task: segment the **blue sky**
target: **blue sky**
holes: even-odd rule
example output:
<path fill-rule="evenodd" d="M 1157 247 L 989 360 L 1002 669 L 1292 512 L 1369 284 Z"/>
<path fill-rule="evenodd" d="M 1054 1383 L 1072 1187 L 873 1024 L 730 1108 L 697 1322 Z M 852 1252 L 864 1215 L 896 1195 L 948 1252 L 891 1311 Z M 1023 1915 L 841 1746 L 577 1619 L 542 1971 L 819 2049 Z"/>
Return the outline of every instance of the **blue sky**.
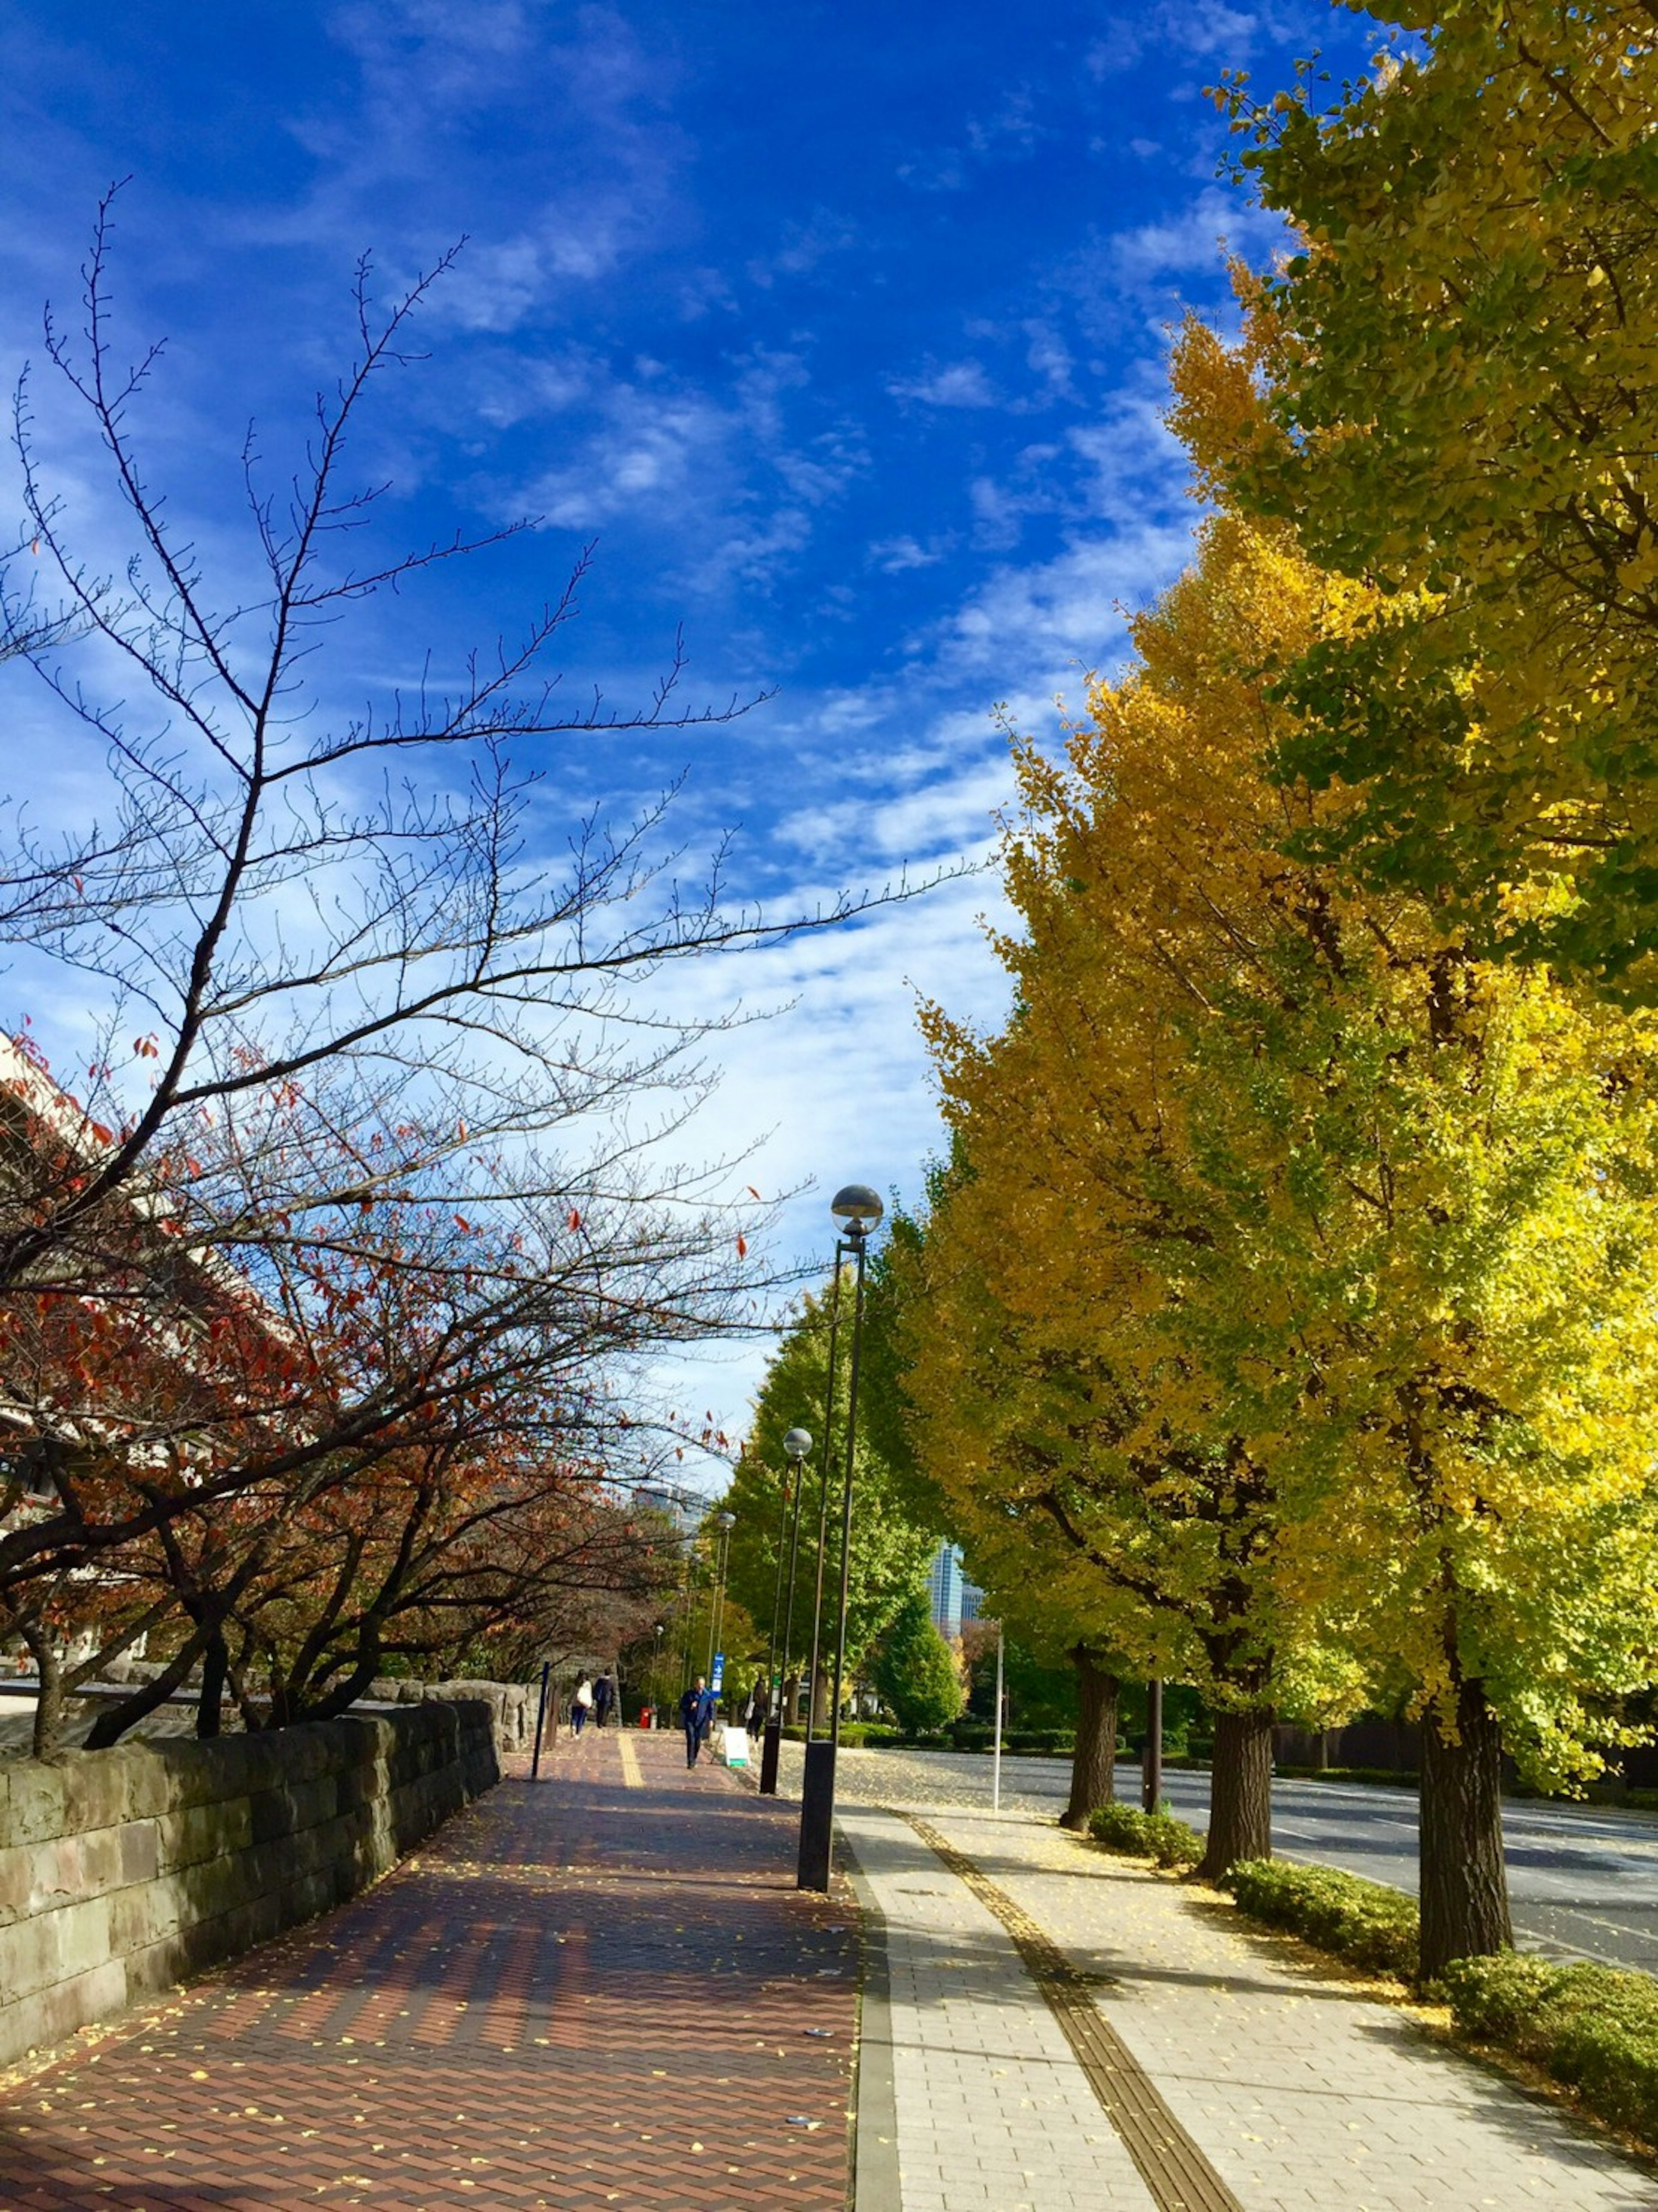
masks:
<path fill-rule="evenodd" d="M 15 0 L 0 18 L 0 125 L 9 149 L 0 235 L 0 371 L 37 358 L 42 299 L 70 311 L 94 200 L 122 175 L 115 291 L 130 344 L 167 336 L 168 356 L 137 421 L 149 469 L 212 559 L 238 563 L 238 454 L 248 416 L 276 454 L 347 349 L 351 264 L 372 249 L 387 293 L 465 233 L 471 242 L 422 322 L 429 359 L 381 393 L 363 465 L 393 479 L 396 520 L 412 540 L 535 514 L 540 528 L 353 629 L 328 677 L 340 697 L 499 631 L 559 582 L 580 543 L 598 538 L 598 563 L 562 665 L 623 700 L 646 684 L 683 623 L 695 696 L 776 687 L 774 701 L 727 730 L 638 742 L 586 739 L 548 763 L 557 800 L 627 805 L 688 766 L 676 830 L 694 849 L 734 830 L 733 880 L 774 908 L 982 851 L 1009 783 L 992 706 L 1051 728 L 1054 696 L 1121 656 L 1124 618 L 1179 569 L 1195 514 L 1159 416 L 1167 329 L 1186 307 L 1226 313 L 1222 240 L 1260 260 L 1277 233 L 1218 172 L 1226 131 L 1202 92 L 1226 68 L 1287 84 L 1294 57 L 1321 48 L 1339 76 L 1363 65 L 1372 27 L 1321 3 L 1000 5 L 555 5 L 549 0 L 241 0 L 232 9 L 193 0 Z M 755 1141 L 741 1176 L 768 1193 L 818 1179 L 783 1215 L 781 1254 L 811 1256 L 834 1188 L 851 1178 L 914 1192 L 936 1122 L 912 1014 L 917 989 L 993 1021 L 1000 988 L 975 924 L 996 896 L 982 876 L 845 931 L 679 980 L 700 1004 L 789 1007 L 732 1036 L 708 1152 Z M 84 434 L 45 383 L 35 393 L 42 443 L 88 542 L 113 523 Z M 674 1394 L 739 1429 L 758 1354 L 693 1370 Z M 94 763 L 60 742 L 27 787 L 46 817 L 83 805 Z M 9 672 L 0 700 L 15 740 L 48 726 L 45 703 Z M 37 1030 L 70 1012 L 34 1002 Z"/>

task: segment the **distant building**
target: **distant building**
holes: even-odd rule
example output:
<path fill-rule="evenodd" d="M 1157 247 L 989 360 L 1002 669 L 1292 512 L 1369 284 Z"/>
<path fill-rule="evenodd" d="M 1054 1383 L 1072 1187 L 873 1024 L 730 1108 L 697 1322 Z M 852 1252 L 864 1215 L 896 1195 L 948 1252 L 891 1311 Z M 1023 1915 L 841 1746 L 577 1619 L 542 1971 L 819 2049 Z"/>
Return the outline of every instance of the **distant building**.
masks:
<path fill-rule="evenodd" d="M 630 1494 L 635 1510 L 659 1512 L 671 1522 L 676 1535 L 683 1538 L 694 1533 L 708 1509 L 708 1501 L 677 1486 L 659 1482 L 635 1485 Z"/>
<path fill-rule="evenodd" d="M 966 1579 L 963 1572 L 963 1554 L 960 1547 L 947 1540 L 941 1542 L 929 1569 L 929 1595 L 932 1620 L 946 1638 L 959 1636 L 963 1621 L 978 1619 L 983 1592 Z"/>

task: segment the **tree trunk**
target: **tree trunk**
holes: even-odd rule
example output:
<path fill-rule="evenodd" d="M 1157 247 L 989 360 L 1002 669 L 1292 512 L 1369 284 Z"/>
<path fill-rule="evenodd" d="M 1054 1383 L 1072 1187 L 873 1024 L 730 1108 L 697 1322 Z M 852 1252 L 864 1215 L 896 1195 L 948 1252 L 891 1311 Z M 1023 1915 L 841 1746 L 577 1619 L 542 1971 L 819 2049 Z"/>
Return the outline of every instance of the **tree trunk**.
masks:
<path fill-rule="evenodd" d="M 51 1759 L 59 1751 L 67 1722 L 67 1707 L 62 1659 L 48 1630 L 38 1622 L 16 1619 L 18 1629 L 35 1663 L 39 1680 L 39 1692 L 33 1725 L 32 1755 L 37 1759 Z"/>
<path fill-rule="evenodd" d="M 1085 1646 L 1079 1644 L 1068 1653 L 1078 1675 L 1079 1710 L 1072 1770 L 1070 1798 L 1060 1824 L 1066 1828 L 1085 1832 L 1091 1811 L 1113 1801 L 1120 1684 L 1117 1675 L 1097 1665 Z"/>
<path fill-rule="evenodd" d="M 820 1668 L 812 1683 L 811 1729 L 814 1736 L 829 1733 L 829 1711 L 831 1686 L 831 1679 L 827 1669 Z"/>
<path fill-rule="evenodd" d="M 1425 1980 L 1438 1977 L 1452 1959 L 1490 1954 L 1512 1947 L 1502 1824 L 1500 1729 L 1479 1680 L 1458 1681 L 1454 1742 L 1443 1732 L 1451 1723 L 1435 1711 L 1424 1715 L 1421 1739 L 1419 1895 L 1421 1922 L 1421 1974 Z"/>
<path fill-rule="evenodd" d="M 196 1735 L 202 1740 L 218 1736 L 222 1725 L 222 1703 L 228 1670 L 228 1652 L 222 1632 L 216 1631 L 209 1637 L 203 1655 L 202 1681 L 198 1697 Z"/>
<path fill-rule="evenodd" d="M 100 1714 L 85 1741 L 87 1749 L 100 1749 L 112 1747 L 130 1728 L 166 1703 L 173 1691 L 179 1687 L 201 1654 L 206 1638 L 203 1632 L 197 1630 L 159 1676 Z"/>
<path fill-rule="evenodd" d="M 1200 1878 L 1215 1882 L 1239 1862 L 1271 1857 L 1271 1785 L 1274 1714 L 1272 1708 L 1215 1713 L 1215 1742 L 1212 1773 L 1210 1824 L 1206 1850 L 1195 1873 Z"/>

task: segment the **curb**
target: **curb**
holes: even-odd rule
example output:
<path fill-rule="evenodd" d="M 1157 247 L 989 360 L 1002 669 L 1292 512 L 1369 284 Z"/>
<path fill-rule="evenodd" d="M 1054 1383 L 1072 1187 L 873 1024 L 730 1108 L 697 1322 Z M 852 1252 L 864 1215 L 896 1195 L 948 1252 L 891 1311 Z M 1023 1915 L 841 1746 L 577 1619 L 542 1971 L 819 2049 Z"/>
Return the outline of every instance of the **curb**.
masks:
<path fill-rule="evenodd" d="M 896 2101 L 887 1921 L 859 1866 L 849 1838 L 836 1826 L 842 1863 L 860 1909 L 859 1950 L 860 1971 L 857 2059 L 852 2106 L 853 2136 L 851 2212 L 902 2212 Z"/>

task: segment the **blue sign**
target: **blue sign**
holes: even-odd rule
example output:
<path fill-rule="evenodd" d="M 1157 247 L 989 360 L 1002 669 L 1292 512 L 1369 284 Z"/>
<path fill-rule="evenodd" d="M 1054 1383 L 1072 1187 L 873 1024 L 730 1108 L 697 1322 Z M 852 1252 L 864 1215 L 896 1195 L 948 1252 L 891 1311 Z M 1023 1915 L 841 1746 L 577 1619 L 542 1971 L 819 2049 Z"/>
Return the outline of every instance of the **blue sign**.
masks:
<path fill-rule="evenodd" d="M 722 1693 L 725 1662 L 725 1654 L 718 1651 L 714 1657 L 711 1686 L 716 1695 Z"/>

